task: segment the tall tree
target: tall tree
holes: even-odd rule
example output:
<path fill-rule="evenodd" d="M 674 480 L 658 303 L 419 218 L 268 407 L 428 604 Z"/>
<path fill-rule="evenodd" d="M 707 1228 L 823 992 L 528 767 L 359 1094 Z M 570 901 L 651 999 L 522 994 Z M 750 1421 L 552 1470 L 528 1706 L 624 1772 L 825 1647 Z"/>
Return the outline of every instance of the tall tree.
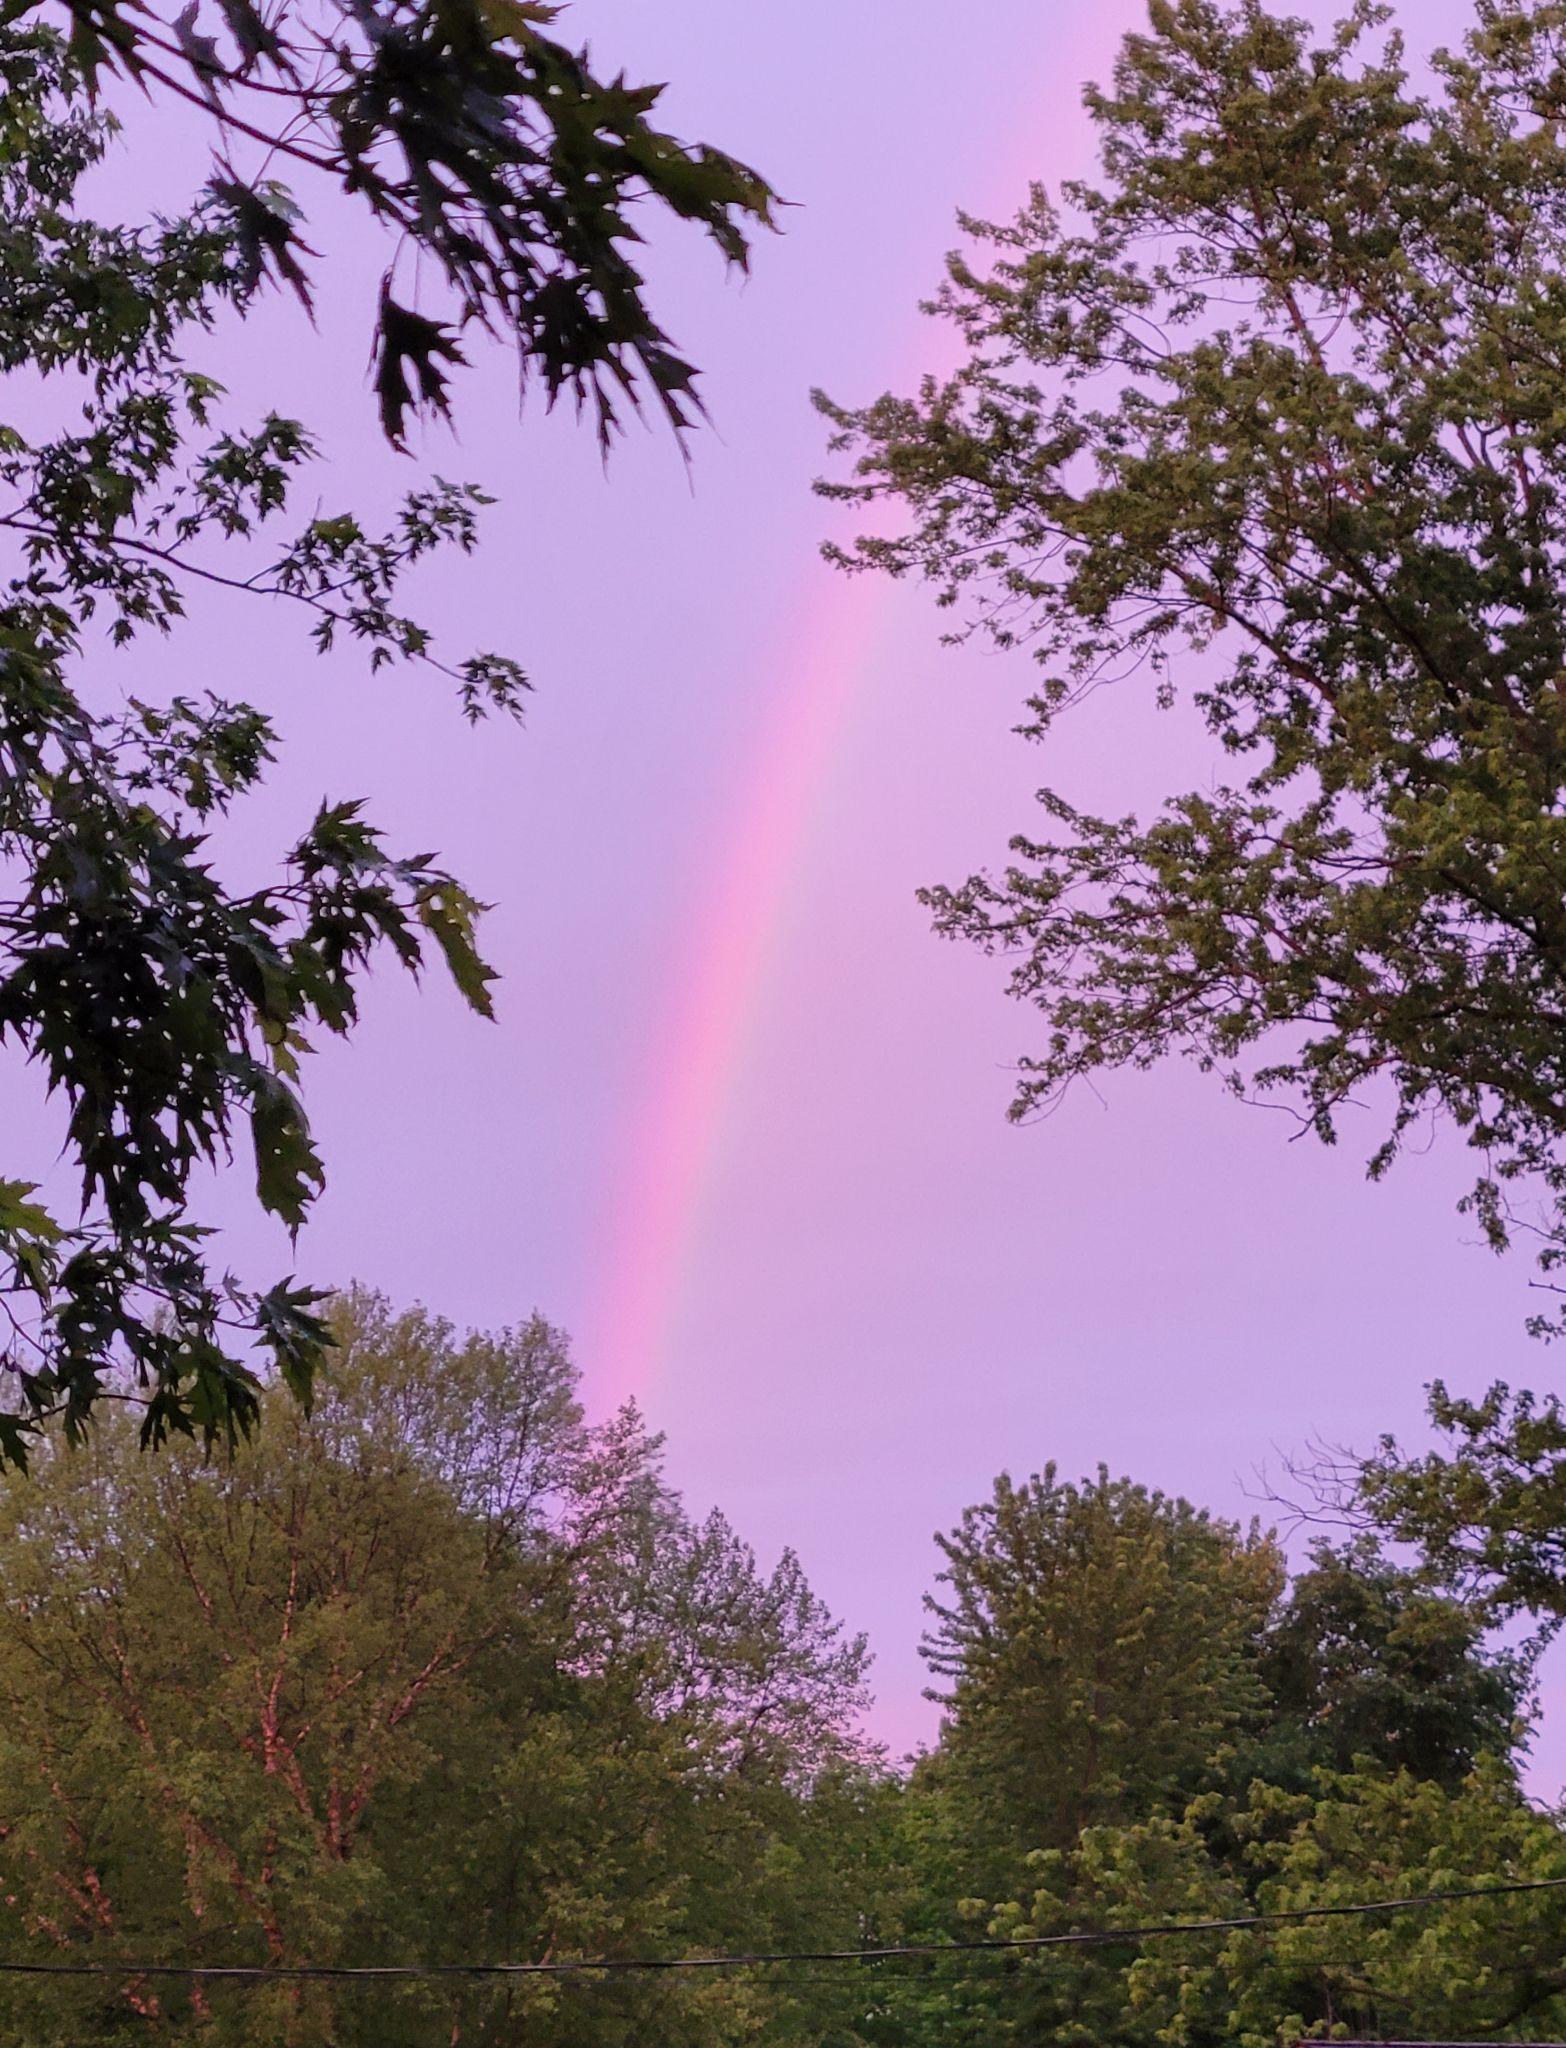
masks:
<path fill-rule="evenodd" d="M 645 388 L 681 429 L 692 416 L 691 372 L 651 319 L 630 257 L 636 196 L 704 227 L 739 261 L 745 224 L 767 218 L 767 188 L 719 152 L 685 150 L 649 124 L 653 93 L 604 83 L 542 30 L 551 10 L 524 0 L 379 0 L 321 8 L 224 0 L 218 34 L 114 0 L 79 0 L 61 33 L 37 4 L 9 8 L 0 22 L 0 357 L 9 412 L 0 437 L 0 1032 L 63 1106 L 60 1135 L 82 1190 L 79 1219 L 44 1205 L 26 1177 L 0 1178 L 0 1309 L 7 1321 L 0 1460 L 18 1461 L 51 1417 L 77 1437 L 109 1377 L 140 1392 L 150 1440 L 174 1430 L 231 1438 L 251 1424 L 268 1369 L 306 1398 L 327 1337 L 311 1291 L 289 1279 L 263 1290 L 223 1272 L 190 1199 L 191 1176 L 249 1140 L 259 1204 L 297 1233 L 325 1179 L 300 1096 L 300 1060 L 315 1034 L 351 1031 L 363 976 L 378 953 L 416 974 L 441 962 L 470 1006 L 488 1016 L 492 976 L 475 947 L 476 898 L 434 859 L 391 850 L 353 798 L 328 803 L 270 873 L 233 882 L 207 845 L 214 822 L 261 783 L 278 740 L 265 709 L 179 685 L 128 703 L 103 674 L 112 647 L 177 629 L 192 587 L 241 607 L 271 600 L 296 612 L 318 652 L 357 642 L 373 667 L 409 660 L 448 676 L 468 717 L 519 716 L 526 678 L 507 655 L 447 653 L 402 602 L 403 577 L 436 550 L 474 548 L 483 493 L 434 479 L 417 484 L 381 530 L 304 484 L 319 445 L 300 420 L 240 414 L 196 356 L 217 320 L 248 315 L 279 285 L 309 306 L 311 253 L 281 166 L 367 210 L 392 238 L 377 318 L 377 387 L 386 434 L 401 444 L 415 408 L 442 410 L 461 334 L 509 333 L 525 372 L 595 408 L 603 435 Z M 117 131 L 98 95 L 115 73 L 158 96 L 197 100 L 216 120 L 224 155 L 186 212 L 135 224 L 93 219 L 86 196 Z M 435 281 L 421 311 L 413 273 Z"/>
<path fill-rule="evenodd" d="M 897 1812 L 902 1926 L 920 1942 L 999 1940 L 1283 1912 L 1562 1876 L 1566 1856 L 1559 1816 L 1534 1809 L 1519 1779 L 1529 1664 L 1487 1642 L 1483 1609 L 1430 1589 L 1416 1569 L 1392 1564 L 1369 1537 L 1317 1550 L 1286 1592 L 1272 1543 L 1120 1482 L 1065 1488 L 1048 1475 L 1025 1490 L 1001 1481 L 993 1503 L 967 1517 L 949 1571 L 936 1659 L 955 1674 L 939 1746 L 915 1768 Z M 1565 1981 L 1555 1964 L 1566 1897 L 1551 1890 L 1409 1913 L 1097 1945 L 965 1954 L 885 1971 L 863 2019 L 868 2039 L 930 2048 L 986 2048 L 1044 2040 L 1143 2048 L 1263 2048 L 1346 2027 L 1362 2038 L 1558 2027 Z"/>
<path fill-rule="evenodd" d="M 953 1534 L 938 1539 L 945 1561 L 924 1651 L 934 1675 L 948 1681 L 941 1763 L 973 1831 L 973 1874 L 982 1883 L 1036 1849 L 1067 1846 L 1094 1822 L 1132 1819 L 1182 1800 L 1207 1781 L 1216 1753 L 1264 1704 L 1256 1667 L 1260 1639 L 1282 1587 L 1282 1563 L 1270 1537 L 1213 1519 L 1182 1501 L 1100 1474 L 1078 1486 L 1060 1481 L 1052 1465 L 1020 1487 L 1003 1475 L 988 1502 L 967 1511 Z"/>
<path fill-rule="evenodd" d="M 563 1340 L 541 1321 L 483 1338 L 361 1298 L 341 1305 L 333 1370 L 313 1423 L 284 1408 L 232 1460 L 206 1461 L 187 1446 L 141 1459 L 132 1428 L 108 1416 L 79 1454 L 54 1449 L 0 1500 L 0 1959 L 22 1961 L 321 1963 L 468 1962 L 851 1941 L 874 1768 L 856 1730 L 866 1653 L 827 1616 L 789 1558 L 769 1575 L 721 1522 L 692 1523 L 659 1476 L 657 1447 L 629 1412 L 595 1430 L 583 1421 Z M 591 2048 L 659 2036 L 704 2043 L 820 2039 L 812 1991 L 740 1979 L 346 1986 L 292 1982 L 204 1987 L 131 1979 L 0 1981 L 5 2033 L 50 2048 L 134 2038 L 296 2048 L 535 2040 Z"/>
<path fill-rule="evenodd" d="M 844 560 L 928 580 L 968 623 L 1039 664 L 1028 730 L 1036 740 L 1088 689 L 1142 687 L 1164 704 L 1186 697 L 1233 767 L 1231 779 L 1169 795 L 1156 816 L 1091 816 L 1055 789 L 1041 795 L 1046 825 L 1015 838 L 1005 870 L 927 893 L 938 928 L 1012 957 L 1012 990 L 1044 1016 L 1013 1107 L 1023 1117 L 1093 1071 L 1186 1053 L 1241 1093 L 1277 1091 L 1327 1140 L 1347 1099 L 1371 1088 L 1390 1118 L 1374 1173 L 1432 1116 L 1456 1124 L 1484 1161 L 1469 1203 L 1497 1245 L 1518 1222 L 1542 1230 L 1545 1268 L 1566 1257 L 1566 839 L 1566 437 L 1559 397 L 1566 365 L 1563 9 L 1553 0 L 1478 0 L 1464 47 L 1429 59 L 1430 88 L 1414 83 L 1385 7 L 1359 0 L 1327 38 L 1255 0 L 1150 0 L 1148 31 L 1126 38 L 1109 88 L 1086 91 L 1103 175 L 1032 199 L 1011 225 L 965 224 L 993 262 L 954 257 L 936 309 L 958 328 L 967 357 L 955 375 L 856 411 L 826 406 L 856 467 L 827 494 L 896 514 Z"/>

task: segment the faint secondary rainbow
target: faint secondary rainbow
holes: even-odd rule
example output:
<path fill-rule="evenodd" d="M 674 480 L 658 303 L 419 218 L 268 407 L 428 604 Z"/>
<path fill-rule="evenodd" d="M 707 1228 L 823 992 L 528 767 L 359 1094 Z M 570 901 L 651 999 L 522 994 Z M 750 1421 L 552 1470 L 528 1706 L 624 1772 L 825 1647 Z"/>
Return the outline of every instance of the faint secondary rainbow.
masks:
<path fill-rule="evenodd" d="M 851 579 L 815 565 L 822 593 L 772 680 L 774 702 L 757 741 L 754 759 L 717 843 L 717 878 L 698 925 L 655 1066 L 655 1082 L 618 1174 L 616 1213 L 611 1217 L 603 1296 L 587 1362 L 594 1382 L 614 1404 L 645 1391 L 666 1357 L 697 1260 L 706 1199 L 741 1095 L 761 1005 L 786 932 L 790 901 L 834 767 L 868 682 L 889 606 L 880 580 Z M 983 178 L 1002 214 L 1021 200 L 1027 179 L 1055 173 L 1037 151 L 1012 146 L 1006 164 Z M 1088 35 L 1078 23 L 1049 53 L 1051 81 L 1080 51 Z M 922 360 L 887 382 L 904 389 L 933 364 L 936 330 L 921 320 Z"/>

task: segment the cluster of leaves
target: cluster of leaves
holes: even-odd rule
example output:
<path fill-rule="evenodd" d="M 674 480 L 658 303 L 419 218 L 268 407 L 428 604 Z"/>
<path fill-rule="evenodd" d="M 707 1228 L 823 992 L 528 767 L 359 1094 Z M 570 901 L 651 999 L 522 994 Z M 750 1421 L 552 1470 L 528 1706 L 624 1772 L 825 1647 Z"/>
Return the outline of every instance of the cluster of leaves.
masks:
<path fill-rule="evenodd" d="M 1086 1959 L 1045 1951 L 1022 1967 L 1012 2008 L 1025 2021 L 1010 2037 L 1145 2044 L 1171 2042 L 1270 2048 L 1305 2037 L 1400 2040 L 1556 2037 L 1566 1989 L 1558 1964 L 1564 1920 L 1560 1893 L 1547 1889 L 1489 1900 L 1461 1899 L 1437 1910 L 1345 1919 L 1326 1917 L 1261 1929 L 1101 1948 Z M 1289 1795 L 1258 1780 L 1221 1817 L 1236 1852 L 1215 1856 L 1211 1832 L 1217 1801 L 1196 1801 L 1179 1816 L 1156 1815 L 1121 1830 L 1091 1830 L 1069 1856 L 1045 1855 L 1034 1865 L 1028 1899 L 1002 1909 L 991 1924 L 1012 1932 L 1060 1933 L 1081 1926 L 1231 1918 L 1252 1912 L 1359 1906 L 1369 1897 L 1406 1897 L 1566 1876 L 1566 1845 L 1557 1822 L 1531 1809 L 1507 1766 L 1491 1761 L 1451 1790 L 1402 1772 L 1321 1772 L 1308 1791 Z"/>
<path fill-rule="evenodd" d="M 540 1320 L 484 1338 L 356 1296 L 336 1306 L 337 1358 L 312 1422 L 285 1408 L 231 1460 L 207 1461 L 185 1444 L 147 1460 L 121 1417 L 105 1417 L 78 1454 L 52 1445 L 0 1500 L 0 1566 L 8 1592 L 0 1633 L 0 1959 L 353 1964 L 535 1959 L 851 1942 L 878 1789 L 874 1762 L 855 1735 L 866 1653 L 822 1612 L 790 1557 L 766 1574 L 721 1517 L 693 1523 L 659 1476 L 658 1449 L 629 1412 L 596 1429 L 584 1423 L 562 1338 Z M 6 2031 L 46 2048 L 145 2038 L 226 2048 L 540 2040 L 581 2048 L 648 2040 L 799 2045 L 832 2039 L 812 1987 L 715 1977 L 356 1986 L 283 1980 L 242 1986 L 129 1979 L 6 1981 Z"/>
<path fill-rule="evenodd" d="M 1546 1269 L 1566 1253 L 1566 921 L 1566 694 L 1566 305 L 1561 284 L 1566 243 L 1566 11 L 1554 0 L 1481 0 L 1464 48 L 1431 58 L 1429 91 L 1415 86 L 1383 7 L 1359 0 L 1327 40 L 1255 0 L 1151 0 L 1148 31 L 1126 39 L 1109 88 L 1087 91 L 1104 176 L 1032 201 L 1010 226 L 965 225 L 995 256 L 987 269 L 955 256 L 935 309 L 959 328 L 967 358 L 953 377 L 854 411 L 823 403 L 856 467 L 828 496 L 897 509 L 897 527 L 841 556 L 851 566 L 921 576 L 1003 645 L 1027 647 L 1042 668 L 1027 728 L 1036 739 L 1085 691 L 1141 675 L 1164 703 L 1186 690 L 1233 776 L 1169 798 L 1155 818 L 1095 816 L 1045 790 L 1048 832 L 1017 837 L 1006 870 L 926 894 L 940 929 L 1014 956 L 1013 992 L 1044 1012 L 1046 1035 L 1023 1062 L 1015 1115 L 1048 1107 L 1077 1076 L 1184 1051 L 1242 1092 L 1277 1090 L 1325 1140 L 1358 1090 L 1390 1090 L 1390 1130 L 1372 1171 L 1427 1117 L 1452 1119 L 1485 1158 L 1470 1204 L 1497 1245 L 1518 1225 L 1543 1231 Z"/>
<path fill-rule="evenodd" d="M 1566 1619 L 1566 1410 L 1555 1395 L 1541 1397 L 1497 1383 L 1478 1401 L 1457 1397 L 1438 1381 L 1431 1388 L 1430 1413 L 1440 1437 L 1436 1448 L 1409 1455 L 1389 1435 L 1367 1459 L 1321 1463 L 1305 1475 L 1317 1504 L 1336 1516 L 1389 1529 L 1403 1543 L 1417 1546 L 1432 1577 L 1498 1623 L 1530 1618 L 1539 1626 L 1538 1642 L 1547 1641 Z"/>
<path fill-rule="evenodd" d="M 354 1024 L 361 970 L 383 948 L 417 974 L 432 950 L 476 1009 L 488 1013 L 487 971 L 474 947 L 475 899 L 429 856 L 394 854 L 354 800 L 324 805 L 270 884 L 234 890 L 207 851 L 211 826 L 260 783 L 275 746 L 265 713 L 209 692 L 96 710 L 72 677 L 85 659 L 142 634 L 173 631 L 193 583 L 300 606 L 323 652 L 342 631 L 365 643 L 372 659 L 440 663 L 426 631 L 396 606 L 400 577 L 436 548 L 472 549 L 480 494 L 441 482 L 412 491 L 389 533 L 371 534 L 350 514 L 312 518 L 289 539 L 273 533 L 314 450 L 301 424 L 272 415 L 247 428 L 220 422 L 221 391 L 181 351 L 224 308 L 244 310 L 253 284 L 229 208 L 210 194 L 188 215 L 144 229 L 95 223 L 75 204 L 80 180 L 100 160 L 113 132 L 86 104 L 75 62 L 53 31 L 14 21 L 0 30 L 0 369 L 70 386 L 81 423 L 57 432 L 0 427 L 0 532 L 16 549 L 0 604 L 0 1030 L 65 1104 L 67 1149 L 81 1176 L 81 1222 L 59 1222 L 23 1180 L 0 1181 L 0 1281 L 13 1397 L 0 1417 L 0 1456 L 19 1462 L 44 1419 L 58 1415 L 75 1438 L 110 1380 L 144 1394 L 147 1439 L 178 1430 L 231 1437 L 251 1423 L 266 1362 L 305 1398 L 326 1337 L 311 1291 L 284 1280 L 260 1294 L 211 1269 L 186 1193 L 193 1169 L 225 1159 L 237 1132 L 249 1133 L 260 1204 L 296 1231 L 324 1178 L 296 1085 L 313 1030 L 342 1035 Z M 470 716 L 518 711 L 524 678 L 510 659 L 484 653 L 447 668 Z"/>
<path fill-rule="evenodd" d="M 73 62 L 91 87 L 106 73 L 193 103 L 217 117 L 225 151 L 244 138 L 297 180 L 351 193 L 393 244 L 374 317 L 374 382 L 386 435 L 400 445 L 412 412 L 448 410 L 449 379 L 468 328 L 513 342 L 522 382 L 540 378 L 551 404 L 563 391 L 592 412 L 604 444 L 646 388 L 676 431 L 696 417 L 695 372 L 652 317 L 632 254 L 641 238 L 631 216 L 639 199 L 703 230 L 732 264 L 747 263 L 747 230 L 771 224 L 774 198 L 764 179 L 717 148 L 685 145 L 649 121 L 662 89 L 597 77 L 586 56 L 545 33 L 561 10 L 540 0 L 288 0 L 219 0 L 208 34 L 195 0 L 170 21 L 139 0 L 59 0 Z M 229 217 L 234 257 L 247 288 L 270 276 L 310 304 L 313 257 L 293 194 L 268 176 L 242 177 L 224 153 L 215 158 L 209 193 Z M 406 269 L 434 279 L 446 296 L 431 312 L 399 280 Z"/>

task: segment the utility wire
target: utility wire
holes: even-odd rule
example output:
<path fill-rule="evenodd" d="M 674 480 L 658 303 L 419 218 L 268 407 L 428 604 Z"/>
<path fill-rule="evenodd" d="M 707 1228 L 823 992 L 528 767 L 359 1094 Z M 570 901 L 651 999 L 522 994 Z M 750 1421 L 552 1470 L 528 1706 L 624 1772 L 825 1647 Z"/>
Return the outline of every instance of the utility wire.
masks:
<path fill-rule="evenodd" d="M 404 1980 L 627 1975 L 810 1963 L 864 1963 L 906 1957 L 929 1957 L 1111 1945 L 1165 1937 L 1235 1931 L 1320 1919 L 1379 1915 L 1475 1900 L 1566 1888 L 1566 1877 L 1469 1887 L 1369 1902 L 1288 1909 L 1230 1917 L 1099 1928 L 1035 1936 L 1002 1937 L 954 1942 L 919 1942 L 853 1949 L 486 1963 L 445 1963 L 393 1965 L 242 1965 L 0 1961 L 0 1975 L 269 1980 Z"/>

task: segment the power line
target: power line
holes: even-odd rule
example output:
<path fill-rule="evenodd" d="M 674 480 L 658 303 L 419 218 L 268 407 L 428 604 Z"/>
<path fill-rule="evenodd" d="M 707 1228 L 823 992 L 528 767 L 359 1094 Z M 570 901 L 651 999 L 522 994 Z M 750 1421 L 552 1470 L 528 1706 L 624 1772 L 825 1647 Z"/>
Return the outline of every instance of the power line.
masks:
<path fill-rule="evenodd" d="M 234 1965 L 157 1963 L 0 1961 L 0 1975 L 129 1977 L 200 1980 L 405 1980 L 628 1975 L 811 1963 L 865 1963 L 909 1957 L 931 1957 L 1101 1946 L 1175 1936 L 1237 1931 L 1318 1919 L 1369 1916 L 1566 1888 L 1566 1877 L 1469 1887 L 1368 1902 L 1287 1909 L 1231 1917 L 1098 1928 L 1043 1935 L 989 1938 L 969 1941 L 900 1943 L 871 1948 L 491 1963 L 445 1963 L 393 1965 Z"/>

